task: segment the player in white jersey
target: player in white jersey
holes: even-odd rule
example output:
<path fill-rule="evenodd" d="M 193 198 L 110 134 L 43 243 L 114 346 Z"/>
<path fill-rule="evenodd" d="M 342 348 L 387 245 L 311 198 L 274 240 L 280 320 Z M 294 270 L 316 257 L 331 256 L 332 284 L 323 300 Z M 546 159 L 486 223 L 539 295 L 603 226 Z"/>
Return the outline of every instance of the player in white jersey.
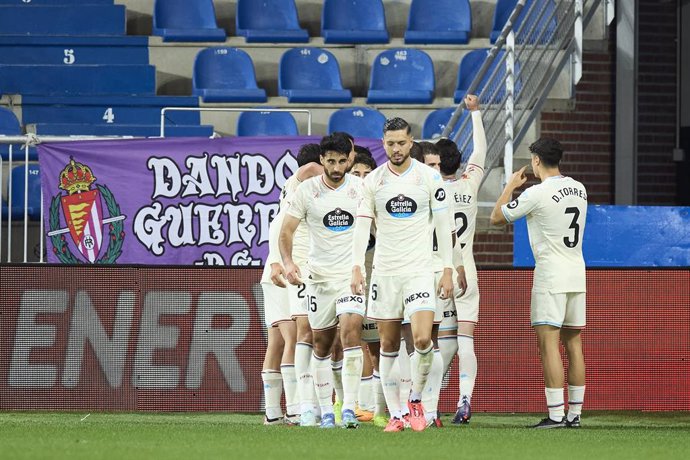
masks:
<path fill-rule="evenodd" d="M 309 230 L 310 240 L 306 284 L 308 315 L 314 338 L 314 379 L 322 414 L 321 428 L 331 428 L 335 426 L 335 416 L 333 410 L 333 376 L 331 366 L 331 350 L 339 322 L 343 347 L 343 388 L 344 394 L 342 418 L 342 426 L 346 428 L 357 428 L 358 422 L 354 411 L 362 371 L 363 353 L 360 345 L 362 320 L 365 314 L 364 296 L 350 293 L 350 261 L 355 218 L 362 188 L 362 180 L 346 173 L 351 145 L 348 140 L 329 135 L 321 140 L 321 162 L 324 167 L 324 174 L 306 181 L 297 192 L 283 223 L 280 238 L 280 247 L 288 281 L 296 285 L 302 284 L 302 272 L 292 258 L 292 245 L 294 233 L 301 221 L 306 221 Z"/>
<path fill-rule="evenodd" d="M 471 416 L 471 400 L 477 373 L 477 360 L 474 348 L 474 331 L 478 320 L 479 304 L 478 278 L 473 253 L 473 245 L 478 207 L 477 202 L 478 192 L 484 173 L 487 145 L 478 98 L 473 95 L 466 95 L 465 100 L 466 109 L 470 111 L 473 128 L 473 150 L 463 173 L 459 179 L 448 182 L 447 189 L 454 205 L 454 221 L 456 228 L 456 238 L 455 249 L 462 251 L 463 269 L 467 284 L 466 291 L 455 290 L 454 315 L 446 312 L 439 336 L 446 372 L 456 352 L 459 358 L 459 384 L 460 390 L 456 413 L 452 421 L 455 425 L 469 423 Z M 457 169 L 456 160 L 459 164 L 460 155 L 455 144 L 447 140 L 442 140 L 437 144 L 441 152 L 442 175 L 455 178 Z M 446 164 L 449 157 L 453 159 L 450 164 Z"/>
<path fill-rule="evenodd" d="M 261 281 L 264 298 L 264 316 L 267 329 L 267 347 L 262 370 L 262 378 L 264 386 L 266 414 L 264 423 L 268 425 L 284 423 L 295 424 L 299 421 L 300 407 L 300 396 L 297 390 L 297 379 L 295 365 L 296 326 L 291 317 L 291 308 L 296 309 L 300 302 L 297 288 L 288 290 L 274 285 L 271 280 L 271 271 L 274 264 L 280 265 L 280 256 L 277 242 L 283 215 L 279 213 L 269 227 L 269 251 Z M 320 174 L 323 169 L 319 163 L 320 149 L 319 144 L 306 144 L 301 147 L 297 157 L 299 169 L 287 182 L 281 192 L 281 209 L 286 207 L 284 200 L 291 186 L 316 174 Z M 286 407 L 286 414 L 283 420 L 280 405 L 280 398 L 283 387 L 285 391 Z M 308 398 L 312 398 L 313 390 L 309 392 Z"/>
<path fill-rule="evenodd" d="M 531 299 L 531 323 L 535 330 L 544 373 L 546 399 L 549 415 L 533 428 L 579 427 L 585 388 L 585 365 L 580 334 L 586 323 L 586 276 L 582 245 L 587 209 L 587 192 L 581 183 L 560 173 L 560 164 L 563 152 L 560 142 L 553 139 L 543 138 L 530 145 L 532 170 L 541 183 L 530 187 L 511 202 L 513 192 L 526 182 L 525 166 L 513 174 L 492 212 L 491 224 L 502 225 L 526 216 L 530 244 L 535 260 L 535 266 Z M 568 359 L 568 413 L 565 417 L 563 392 L 564 372 L 558 339 L 563 343 Z"/>
<path fill-rule="evenodd" d="M 439 252 L 444 255 L 444 273 L 438 288 L 445 298 L 452 295 L 452 243 L 446 196 L 440 174 L 410 157 L 409 153 L 413 142 L 408 123 L 398 117 L 385 121 L 383 143 L 389 160 L 370 174 L 364 181 L 363 196 L 358 212 L 353 249 L 352 292 L 360 295 L 364 294 L 365 283 L 362 271 L 372 220 L 376 220 L 377 231 L 373 273 L 371 279 L 368 316 L 378 321 L 381 349 L 379 364 L 385 397 L 391 416 L 385 431 L 401 431 L 405 428 L 402 421 L 398 386 L 399 374 L 394 365 L 400 345 L 400 324 L 406 310 L 410 315 L 418 365 L 412 368 L 413 381 L 409 399 L 410 421 L 413 430 L 420 431 L 427 427 L 421 400 L 433 357 L 431 336 L 435 307 L 434 299 L 437 292 L 432 272 L 430 224 L 433 220 L 438 236 Z"/>

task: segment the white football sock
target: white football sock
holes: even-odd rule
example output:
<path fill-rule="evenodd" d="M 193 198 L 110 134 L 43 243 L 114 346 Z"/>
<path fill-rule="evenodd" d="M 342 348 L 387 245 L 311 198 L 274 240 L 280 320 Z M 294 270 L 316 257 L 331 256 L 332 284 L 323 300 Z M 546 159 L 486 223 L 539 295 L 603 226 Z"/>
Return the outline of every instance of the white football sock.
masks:
<path fill-rule="evenodd" d="M 333 375 L 330 360 L 330 355 L 325 357 L 318 357 L 314 354 L 313 358 L 314 374 L 314 384 L 322 416 L 324 414 L 333 413 Z"/>
<path fill-rule="evenodd" d="M 568 385 L 568 421 L 572 421 L 576 416 L 581 415 L 582 408 L 584 400 L 585 386 L 576 386 Z"/>
<path fill-rule="evenodd" d="M 295 352 L 295 370 L 297 382 L 297 390 L 300 403 L 300 414 L 310 410 L 317 413 L 316 399 L 311 365 L 313 350 L 312 345 L 304 342 L 297 342 Z"/>
<path fill-rule="evenodd" d="M 333 386 L 335 393 L 335 400 L 341 402 L 342 402 L 344 398 L 342 376 L 343 360 L 338 361 L 331 361 L 332 370 L 333 376 Z"/>
<path fill-rule="evenodd" d="M 463 396 L 471 402 L 473 391 L 475 384 L 477 372 L 477 360 L 474 349 L 474 340 L 472 336 L 462 335 L 458 335 L 457 341 L 458 345 L 459 366 L 459 381 L 460 397 L 458 403 L 459 408 L 462 404 Z"/>
<path fill-rule="evenodd" d="M 451 365 L 454 358 L 458 351 L 458 345 L 457 336 L 453 335 L 451 336 L 443 336 L 438 338 L 438 344 L 440 352 L 442 357 L 443 363 L 443 372 L 444 376 L 448 371 Z"/>
<path fill-rule="evenodd" d="M 391 417 L 402 418 L 399 391 L 400 375 L 400 370 L 397 362 L 398 352 L 387 352 L 381 351 L 379 360 L 380 376 L 386 403 L 388 407 Z"/>
<path fill-rule="evenodd" d="M 373 388 L 374 382 L 373 376 L 366 377 L 361 377 L 358 395 L 358 404 L 361 409 L 367 411 L 373 412 L 375 403 L 374 402 L 374 395 Z"/>
<path fill-rule="evenodd" d="M 433 353 L 433 359 L 427 381 L 422 397 L 423 406 L 426 413 L 433 417 L 436 417 L 440 392 L 444 375 L 443 368 L 443 359 L 440 350 L 435 349 Z"/>
<path fill-rule="evenodd" d="M 263 383 L 266 418 L 271 420 L 283 417 L 283 415 L 280 404 L 280 401 L 282 393 L 282 380 L 281 373 L 276 370 L 266 369 L 261 372 L 261 375 Z"/>
<path fill-rule="evenodd" d="M 418 358 L 418 361 L 415 366 L 411 366 L 412 380 L 412 389 L 410 395 L 410 401 L 421 401 L 422 397 L 422 393 L 427 382 L 428 377 L 434 357 L 433 348 L 433 343 L 430 343 L 427 349 L 422 350 L 415 348 L 415 354 Z"/>
<path fill-rule="evenodd" d="M 355 410 L 355 406 L 357 399 L 361 377 L 363 364 L 363 352 L 361 346 L 358 346 L 344 349 L 343 354 L 342 380 L 343 390 L 343 410 Z"/>
<path fill-rule="evenodd" d="M 372 378 L 374 394 L 374 412 L 375 416 L 385 416 L 386 408 L 386 402 L 382 383 L 381 378 L 378 371 L 374 370 L 373 373 Z"/>
<path fill-rule="evenodd" d="M 403 415 L 409 413 L 409 409 L 407 403 L 409 399 L 409 396 L 412 383 L 410 357 L 407 353 L 404 340 L 402 341 L 397 360 L 400 374 L 399 389 L 399 398 L 401 410 Z"/>
<path fill-rule="evenodd" d="M 295 368 L 293 364 L 285 364 L 281 366 L 281 371 L 286 404 L 286 415 L 296 415 L 300 413 L 300 403 L 297 390 L 297 382 Z"/>
<path fill-rule="evenodd" d="M 561 421 L 565 415 L 564 408 L 564 397 L 562 388 L 545 388 L 545 392 L 548 409 L 549 413 L 549 417 L 554 421 Z"/>

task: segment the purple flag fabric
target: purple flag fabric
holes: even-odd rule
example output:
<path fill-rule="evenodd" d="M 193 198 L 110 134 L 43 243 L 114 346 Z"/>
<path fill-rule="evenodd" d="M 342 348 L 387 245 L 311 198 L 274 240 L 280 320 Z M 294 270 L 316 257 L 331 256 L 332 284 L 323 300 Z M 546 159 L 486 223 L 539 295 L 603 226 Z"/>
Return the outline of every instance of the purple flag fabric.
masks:
<path fill-rule="evenodd" d="M 303 137 L 238 137 L 217 139 L 183 138 L 46 143 L 38 146 L 44 205 L 48 261 L 52 263 L 140 264 L 257 266 L 264 264 L 268 249 L 268 225 L 278 211 L 279 193 L 284 183 L 297 169 L 296 155 L 302 144 L 321 141 L 319 136 Z M 356 139 L 357 144 L 370 148 L 378 164 L 382 164 L 386 157 L 380 139 Z"/>

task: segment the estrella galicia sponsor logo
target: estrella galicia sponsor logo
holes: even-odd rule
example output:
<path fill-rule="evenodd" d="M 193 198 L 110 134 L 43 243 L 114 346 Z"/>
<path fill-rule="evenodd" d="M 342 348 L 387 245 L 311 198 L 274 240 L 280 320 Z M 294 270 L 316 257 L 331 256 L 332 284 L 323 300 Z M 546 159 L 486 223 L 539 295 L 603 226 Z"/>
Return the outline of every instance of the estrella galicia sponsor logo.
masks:
<path fill-rule="evenodd" d="M 334 232 L 340 232 L 345 231 L 352 227 L 354 223 L 354 216 L 345 210 L 337 208 L 325 215 L 323 219 L 323 223 L 326 228 Z"/>
<path fill-rule="evenodd" d="M 399 194 L 386 203 L 386 209 L 392 217 L 399 218 L 404 218 L 411 217 L 417 211 L 417 203 L 411 198 L 407 197 L 403 194 Z"/>
<path fill-rule="evenodd" d="M 419 292 L 412 294 L 403 300 L 405 305 L 406 305 L 414 301 L 420 300 L 424 301 L 424 299 L 429 299 L 430 295 L 428 292 Z"/>
<path fill-rule="evenodd" d="M 518 199 L 516 199 L 514 200 L 508 204 L 507 203 L 507 208 L 510 209 L 515 209 L 518 205 Z"/>

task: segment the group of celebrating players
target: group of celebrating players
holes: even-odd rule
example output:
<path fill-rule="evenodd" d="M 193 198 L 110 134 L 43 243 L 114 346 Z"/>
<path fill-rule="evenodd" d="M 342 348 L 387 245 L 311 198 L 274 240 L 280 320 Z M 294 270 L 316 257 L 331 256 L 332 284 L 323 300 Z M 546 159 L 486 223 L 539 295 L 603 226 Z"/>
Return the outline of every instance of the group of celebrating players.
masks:
<path fill-rule="evenodd" d="M 464 103 L 471 114 L 474 148 L 464 171 L 458 176 L 462 156 L 454 142 L 443 138 L 436 143 L 413 141 L 408 123 L 400 118 L 387 119 L 383 129 L 383 145 L 389 161 L 378 167 L 367 149 L 357 146 L 347 133 L 334 133 L 322 138 L 320 144 L 307 144 L 299 150 L 297 172 L 287 180 L 281 194 L 279 211 L 269 230 L 269 253 L 262 278 L 268 344 L 262 372 L 266 424 L 355 428 L 367 420 L 389 432 L 442 426 L 437 407 L 443 379 L 457 353 L 459 360 L 459 396 L 453 424 L 468 424 L 472 416 L 471 403 L 477 370 L 473 338 L 479 310 L 478 278 L 473 256 L 478 190 L 483 177 L 487 145 L 477 96 L 467 95 Z M 517 201 L 503 205 L 505 222 L 518 215 Z M 549 417 L 554 426 L 571 426 L 572 401 L 568 418 Z M 524 183 L 524 167 L 510 184 Z M 584 313 L 573 326 L 578 332 L 584 325 Z M 281 409 L 281 396 L 285 393 L 286 413 Z M 584 396 L 584 362 L 581 389 Z"/>

